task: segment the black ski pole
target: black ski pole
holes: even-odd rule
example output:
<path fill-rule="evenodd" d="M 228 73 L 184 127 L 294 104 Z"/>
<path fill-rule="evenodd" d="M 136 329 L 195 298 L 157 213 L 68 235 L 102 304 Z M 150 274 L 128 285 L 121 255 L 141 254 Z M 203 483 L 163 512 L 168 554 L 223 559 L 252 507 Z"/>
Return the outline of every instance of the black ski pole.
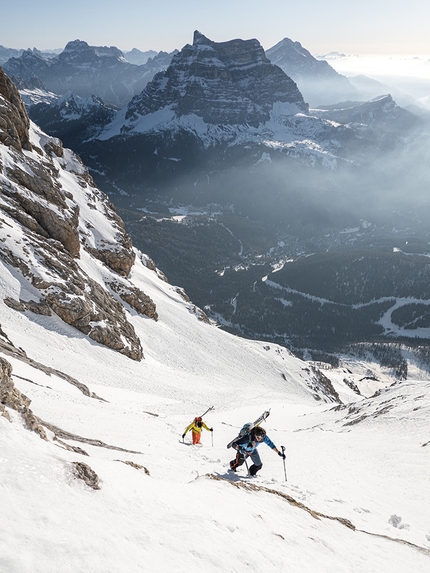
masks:
<path fill-rule="evenodd" d="M 283 455 L 283 461 L 284 469 L 285 481 L 287 481 L 286 464 L 285 447 L 283 446 L 281 446 L 281 448 Z"/>

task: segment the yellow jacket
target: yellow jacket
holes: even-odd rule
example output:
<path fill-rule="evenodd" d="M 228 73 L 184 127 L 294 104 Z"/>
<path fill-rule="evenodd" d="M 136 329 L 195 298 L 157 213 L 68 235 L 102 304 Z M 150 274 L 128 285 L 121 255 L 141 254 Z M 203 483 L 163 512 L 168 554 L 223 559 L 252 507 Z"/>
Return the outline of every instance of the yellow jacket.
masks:
<path fill-rule="evenodd" d="M 202 420 L 202 425 L 201 427 L 197 426 L 196 420 L 192 420 L 194 421 L 184 430 L 184 436 L 191 428 L 192 432 L 201 433 L 202 429 L 203 428 L 204 428 L 208 431 L 210 431 L 210 429 Z"/>

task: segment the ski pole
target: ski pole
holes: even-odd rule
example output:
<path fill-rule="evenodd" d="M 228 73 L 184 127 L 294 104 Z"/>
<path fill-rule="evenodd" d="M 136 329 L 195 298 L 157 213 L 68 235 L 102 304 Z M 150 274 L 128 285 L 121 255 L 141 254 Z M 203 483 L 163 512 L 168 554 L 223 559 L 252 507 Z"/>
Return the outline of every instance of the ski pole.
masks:
<path fill-rule="evenodd" d="M 283 446 L 281 446 L 281 448 L 283 455 L 283 461 L 284 469 L 285 481 L 287 481 L 286 465 L 285 452 L 285 447 Z"/>
<path fill-rule="evenodd" d="M 212 446 L 212 448 L 214 444 L 213 441 L 213 431 L 211 431 L 211 434 Z"/>

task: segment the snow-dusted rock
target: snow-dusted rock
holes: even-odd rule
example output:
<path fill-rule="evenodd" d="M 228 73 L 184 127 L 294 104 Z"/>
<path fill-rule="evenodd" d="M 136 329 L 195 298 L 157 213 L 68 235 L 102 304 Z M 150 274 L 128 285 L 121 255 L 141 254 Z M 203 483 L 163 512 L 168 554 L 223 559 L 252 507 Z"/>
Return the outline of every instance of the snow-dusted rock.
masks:
<path fill-rule="evenodd" d="M 105 195 L 98 190 L 80 159 L 69 150 L 63 148 L 60 141 L 47 136 L 30 122 L 16 87 L 0 69 L 0 207 L 2 214 L 0 258 L 18 272 L 22 281 L 27 282 L 29 292 L 18 300 L 8 297 L 5 301 L 9 307 L 22 312 L 30 311 L 49 316 L 52 310 L 66 323 L 76 328 L 94 340 L 137 360 L 143 357 L 142 347 L 124 307 L 124 301 L 137 312 L 157 319 L 157 313 L 154 304 L 148 296 L 128 283 L 127 277 L 135 261 L 135 253 L 122 221 Z M 100 272 L 105 279 L 101 283 L 87 274 L 85 262 L 89 257 L 99 262 Z"/>

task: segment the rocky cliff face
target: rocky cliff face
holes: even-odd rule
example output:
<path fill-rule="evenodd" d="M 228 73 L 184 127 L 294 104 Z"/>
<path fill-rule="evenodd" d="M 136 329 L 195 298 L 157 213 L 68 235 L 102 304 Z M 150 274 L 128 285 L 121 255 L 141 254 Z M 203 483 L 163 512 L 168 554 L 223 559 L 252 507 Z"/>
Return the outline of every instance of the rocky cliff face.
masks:
<path fill-rule="evenodd" d="M 143 357 L 141 344 L 127 315 L 127 307 L 157 320 L 155 305 L 144 293 L 135 289 L 127 279 L 136 257 L 129 236 L 124 232 L 123 224 L 105 195 L 99 191 L 78 157 L 62 146 L 61 141 L 47 136 L 29 121 L 17 89 L 0 68 L 0 257 L 15 271 L 26 286 L 26 296 L 19 300 L 8 298 L 3 302 L 20 312 L 31 312 L 46 315 L 57 314 L 63 321 L 79 330 L 94 340 L 137 360 Z M 104 282 L 97 282 L 85 273 L 83 259 L 90 256 L 99 262 Z"/>
<path fill-rule="evenodd" d="M 31 145 L 29 139 L 29 119 L 23 103 L 18 91 L 10 79 L 6 76 L 0 67 L 0 93 L 2 97 L 0 112 L 0 142 L 9 147 L 12 147 L 18 151 L 23 149 L 31 150 Z"/>
<path fill-rule="evenodd" d="M 171 64 L 167 70 L 157 75 L 144 91 L 130 103 L 126 118 L 153 113 L 169 105 L 178 116 L 194 114 L 202 118 L 204 122 L 212 124 L 247 124 L 256 126 L 268 120 L 274 102 L 294 103 L 300 111 L 307 111 L 307 107 L 295 83 L 265 57 L 263 48 L 257 40 L 236 40 L 220 43 L 213 42 L 196 30 L 193 45 L 187 45 L 173 57 Z"/>

